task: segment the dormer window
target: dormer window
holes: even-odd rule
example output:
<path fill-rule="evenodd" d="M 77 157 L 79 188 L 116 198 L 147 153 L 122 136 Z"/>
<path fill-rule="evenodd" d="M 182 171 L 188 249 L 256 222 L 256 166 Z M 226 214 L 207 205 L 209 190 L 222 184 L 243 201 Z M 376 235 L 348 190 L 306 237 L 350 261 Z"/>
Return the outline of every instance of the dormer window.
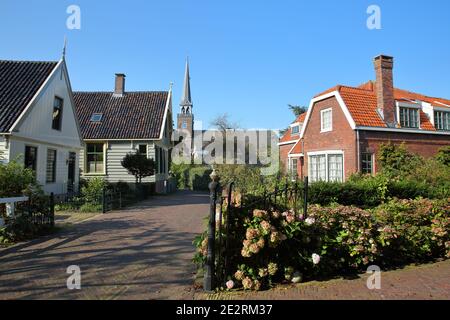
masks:
<path fill-rule="evenodd" d="M 299 134 L 300 129 L 299 125 L 296 125 L 292 127 L 291 130 L 292 135 L 296 135 Z"/>
<path fill-rule="evenodd" d="M 434 113 L 434 117 L 435 127 L 437 130 L 448 131 L 450 131 L 450 112 L 440 111 L 435 111 Z"/>
<path fill-rule="evenodd" d="M 93 114 L 92 115 L 90 121 L 95 123 L 100 122 L 101 122 L 103 115 L 104 114 L 99 113 L 95 113 Z"/>
<path fill-rule="evenodd" d="M 419 128 L 420 121 L 419 118 L 419 109 L 415 108 L 401 107 L 399 109 L 400 122 L 400 126 L 406 128 Z"/>

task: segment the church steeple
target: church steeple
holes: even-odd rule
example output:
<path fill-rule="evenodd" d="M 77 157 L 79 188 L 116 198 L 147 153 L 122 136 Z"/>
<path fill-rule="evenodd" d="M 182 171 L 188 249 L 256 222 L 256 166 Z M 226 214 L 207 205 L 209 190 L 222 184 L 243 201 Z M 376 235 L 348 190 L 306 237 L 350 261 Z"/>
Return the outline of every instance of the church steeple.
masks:
<path fill-rule="evenodd" d="M 192 106 L 193 106 L 192 102 L 190 84 L 189 63 L 188 57 L 186 60 L 185 71 L 183 90 L 183 92 L 180 105 L 182 114 L 191 114 L 192 112 Z"/>
<path fill-rule="evenodd" d="M 189 61 L 190 60 L 186 59 L 185 71 L 183 89 L 180 105 L 180 112 L 177 118 L 177 128 L 182 130 L 186 130 L 193 135 L 194 117 L 192 110 L 193 105 L 191 95 L 190 80 L 189 65 Z"/>

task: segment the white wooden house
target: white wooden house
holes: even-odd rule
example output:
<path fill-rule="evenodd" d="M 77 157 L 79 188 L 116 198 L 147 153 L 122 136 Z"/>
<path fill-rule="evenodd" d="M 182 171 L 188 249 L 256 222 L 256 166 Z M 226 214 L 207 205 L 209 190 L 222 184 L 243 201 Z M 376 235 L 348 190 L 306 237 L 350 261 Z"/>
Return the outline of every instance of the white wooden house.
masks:
<path fill-rule="evenodd" d="M 125 74 L 116 74 L 114 92 L 74 92 L 74 98 L 85 147 L 81 152 L 80 167 L 83 178 L 101 177 L 111 183 L 124 182 L 131 184 L 135 182 L 135 177 L 127 172 L 121 163 L 126 154 L 139 152 L 156 161 L 156 171 L 155 175 L 142 179 L 142 183 L 155 183 L 156 192 L 166 192 L 169 174 L 172 125 L 172 91 L 149 91 L 129 92 L 125 91 Z"/>
<path fill-rule="evenodd" d="M 79 152 L 82 148 L 83 144 L 76 114 L 66 62 L 64 57 L 59 61 L 45 62 L 23 61 L 0 61 L 0 161 L 5 162 L 16 160 L 35 171 L 37 180 L 47 193 L 64 194 L 68 192 L 77 191 L 79 182 Z"/>

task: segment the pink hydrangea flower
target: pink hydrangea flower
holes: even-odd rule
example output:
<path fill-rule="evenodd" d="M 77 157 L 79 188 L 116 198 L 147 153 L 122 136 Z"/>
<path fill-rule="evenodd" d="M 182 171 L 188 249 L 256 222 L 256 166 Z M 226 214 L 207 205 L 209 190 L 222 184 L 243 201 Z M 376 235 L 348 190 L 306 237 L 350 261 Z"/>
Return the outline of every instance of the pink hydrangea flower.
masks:
<path fill-rule="evenodd" d="M 235 276 L 236 280 L 241 281 L 244 279 L 245 275 L 243 271 L 239 270 L 234 274 L 234 278 Z"/>
<path fill-rule="evenodd" d="M 318 254 L 314 253 L 313 255 L 312 253 L 312 258 L 313 264 L 317 265 L 318 263 L 319 265 L 320 260 L 320 256 Z"/>

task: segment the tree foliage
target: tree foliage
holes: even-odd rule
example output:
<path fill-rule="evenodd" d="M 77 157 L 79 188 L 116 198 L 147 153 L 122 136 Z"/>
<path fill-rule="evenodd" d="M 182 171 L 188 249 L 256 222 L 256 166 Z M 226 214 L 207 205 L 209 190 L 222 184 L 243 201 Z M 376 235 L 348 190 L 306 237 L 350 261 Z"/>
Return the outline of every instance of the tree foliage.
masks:
<path fill-rule="evenodd" d="M 441 148 L 436 156 L 436 160 L 441 163 L 447 166 L 450 166 L 450 146 L 445 147 Z"/>
<path fill-rule="evenodd" d="M 8 197 L 21 196 L 27 193 L 35 187 L 38 187 L 36 181 L 34 172 L 30 169 L 24 168 L 23 164 L 22 164 L 15 160 L 5 164 L 0 163 L 0 197 Z"/>
<path fill-rule="evenodd" d="M 294 105 L 288 104 L 289 109 L 292 111 L 295 116 L 296 117 L 297 117 L 302 114 L 306 112 L 307 112 L 308 108 L 305 106 Z"/>
<path fill-rule="evenodd" d="M 136 179 L 136 183 L 141 183 L 143 178 L 154 175 L 155 173 L 155 163 L 153 159 L 150 159 L 143 155 L 139 153 L 135 154 L 131 153 L 128 153 L 121 162 L 122 166 L 132 175 L 134 175 Z"/>
<path fill-rule="evenodd" d="M 232 122 L 230 119 L 229 115 L 226 113 L 219 115 L 210 122 L 210 125 L 214 127 L 223 132 L 227 130 L 235 130 L 239 128 L 239 126 L 237 122 Z"/>
<path fill-rule="evenodd" d="M 386 144 L 381 144 L 378 155 L 378 159 L 381 165 L 383 173 L 384 173 L 391 177 L 400 177 L 410 173 L 418 166 L 424 161 L 420 156 L 410 153 L 407 149 L 404 143 L 397 145 L 390 143 Z"/>

